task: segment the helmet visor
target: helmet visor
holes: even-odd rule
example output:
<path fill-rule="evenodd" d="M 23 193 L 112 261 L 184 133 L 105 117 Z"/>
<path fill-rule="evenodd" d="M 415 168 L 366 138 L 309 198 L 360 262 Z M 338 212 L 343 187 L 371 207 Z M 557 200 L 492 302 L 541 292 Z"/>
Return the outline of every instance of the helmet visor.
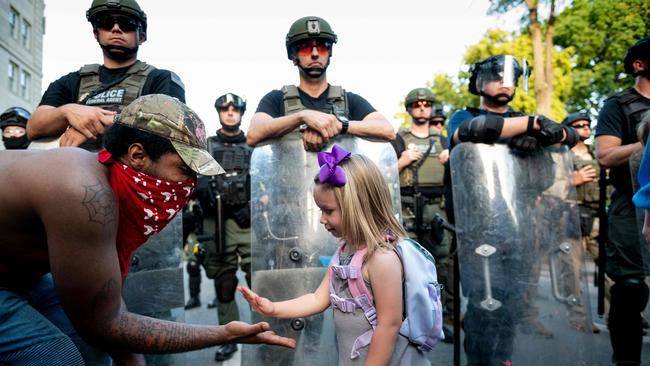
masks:
<path fill-rule="evenodd" d="M 527 80 L 528 72 L 527 62 L 524 58 L 521 65 L 514 56 L 506 55 L 505 56 L 499 57 L 481 65 L 480 66 L 477 77 L 477 88 L 484 93 L 488 84 L 496 82 L 500 83 L 500 86 L 508 88 L 514 88 L 518 86 L 519 77 L 523 77 L 522 85 L 527 93 Z"/>
<path fill-rule="evenodd" d="M 223 109 L 227 108 L 229 104 L 232 104 L 236 109 L 241 110 L 245 107 L 245 100 L 238 96 L 231 93 L 228 93 L 218 98 L 215 103 L 215 107 L 218 109 Z"/>
<path fill-rule="evenodd" d="M 20 119 L 24 119 L 25 121 L 29 120 L 30 116 L 31 116 L 29 112 L 22 108 L 18 107 L 13 107 L 4 111 L 0 116 L 0 120 L 4 121 L 4 120 L 20 118 Z"/>

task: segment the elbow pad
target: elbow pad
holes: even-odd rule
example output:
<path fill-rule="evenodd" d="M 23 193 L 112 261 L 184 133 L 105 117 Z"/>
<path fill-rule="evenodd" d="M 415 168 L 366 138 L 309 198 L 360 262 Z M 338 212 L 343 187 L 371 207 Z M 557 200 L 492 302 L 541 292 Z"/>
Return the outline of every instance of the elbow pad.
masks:
<path fill-rule="evenodd" d="M 458 133 L 459 140 L 463 142 L 486 143 L 494 143 L 500 138 L 504 120 L 503 117 L 492 115 L 480 115 L 465 121 L 459 126 Z"/>
<path fill-rule="evenodd" d="M 564 130 L 566 134 L 566 139 L 562 142 L 570 148 L 571 148 L 576 145 L 580 138 L 577 132 L 574 128 L 567 126 L 563 126 Z"/>

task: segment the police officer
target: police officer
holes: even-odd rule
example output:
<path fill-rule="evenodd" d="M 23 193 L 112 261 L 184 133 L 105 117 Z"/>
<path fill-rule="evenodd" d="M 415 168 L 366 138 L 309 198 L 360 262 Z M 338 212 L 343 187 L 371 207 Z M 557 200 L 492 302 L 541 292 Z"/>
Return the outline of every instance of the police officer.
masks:
<path fill-rule="evenodd" d="M 222 166 L 226 172 L 218 177 L 213 177 L 210 182 L 210 190 L 212 198 L 213 215 L 208 212 L 206 216 L 213 216 L 215 221 L 215 239 L 206 246 L 206 256 L 203 263 L 207 277 L 214 280 L 219 325 L 240 319 L 235 299 L 236 288 L 238 283 L 236 272 L 239 266 L 246 274 L 246 281 L 251 287 L 251 259 L 250 180 L 249 169 L 252 150 L 246 143 L 246 136 L 240 128 L 242 117 L 246 109 L 246 101 L 234 93 L 227 93 L 216 99 L 215 106 L 218 112 L 221 127 L 216 134 L 208 139 L 208 149 L 214 157 Z M 231 358 L 237 350 L 237 344 L 225 344 L 218 348 L 215 355 L 215 361 L 223 361 Z M 200 274 L 197 266 L 191 269 L 188 262 L 188 272 Z"/>
<path fill-rule="evenodd" d="M 101 136 L 105 127 L 112 123 L 113 115 L 141 95 L 152 94 L 165 94 L 175 97 L 181 101 L 185 101 L 184 87 L 178 76 L 170 71 L 159 69 L 137 59 L 138 47 L 147 40 L 147 17 L 135 0 L 94 0 L 86 13 L 87 20 L 91 23 L 94 35 L 103 52 L 103 65 L 91 64 L 83 66 L 80 70 L 72 72 L 51 83 L 42 98 L 30 121 L 27 132 L 30 139 L 54 138 L 61 135 L 60 146 L 81 146 L 90 150 L 97 150 L 102 147 Z"/>
<path fill-rule="evenodd" d="M 9 150 L 14 149 L 26 149 L 29 145 L 30 142 L 26 134 L 26 126 L 31 114 L 26 110 L 20 107 L 11 107 L 4 111 L 0 116 L 0 129 L 2 129 L 2 138 L 5 148 Z"/>
<path fill-rule="evenodd" d="M 632 198 L 633 192 L 629 161 L 630 155 L 643 148 L 635 132 L 643 114 L 650 109 L 650 36 L 640 40 L 628 49 L 624 57 L 624 71 L 635 78 L 634 87 L 615 94 L 606 101 L 599 113 L 596 129 L 596 157 L 601 167 L 610 169 L 609 173 L 610 181 L 614 188 L 608 210 L 608 240 L 606 250 L 606 273 L 614 282 L 610 291 L 609 329 L 614 361 L 619 364 L 639 364 L 641 360 L 642 338 L 643 332 L 640 312 L 645 308 L 648 298 L 648 287 L 643 280 L 649 273 L 648 263 L 642 259 L 647 257 L 647 244 L 639 242 L 639 233 Z"/>
<path fill-rule="evenodd" d="M 516 154 L 531 154 L 540 146 L 549 146 L 562 142 L 572 146 L 577 142 L 577 134 L 571 129 L 542 116 L 529 116 L 513 110 L 509 105 L 513 98 L 520 78 L 526 83 L 527 74 L 524 66 L 511 55 L 495 55 L 478 62 L 470 68 L 469 92 L 480 96 L 480 108 L 468 108 L 457 112 L 450 118 L 448 129 L 451 148 L 462 142 L 485 143 L 507 143 Z M 516 272 L 511 275 L 501 273 L 502 288 L 508 288 L 508 295 L 494 294 L 504 299 L 502 307 L 494 311 L 486 311 L 477 305 L 483 289 L 478 283 L 471 283 L 475 269 L 463 267 L 461 262 L 461 282 L 470 299 L 464 319 L 465 338 L 464 343 L 469 365 L 492 365 L 508 363 L 513 350 L 515 327 L 520 321 L 526 296 L 531 296 L 536 289 L 535 283 L 527 284 L 513 279 L 521 277 L 536 282 L 539 275 L 539 265 L 532 267 L 538 261 L 533 252 L 527 257 L 513 254 L 501 256 L 503 267 Z M 552 333 L 536 320 L 535 311 L 532 302 L 526 302 L 529 320 L 520 329 L 527 333 L 536 333 L 546 337 L 553 337 Z M 529 220 L 530 230 L 534 231 L 533 220 Z M 519 260 L 509 262 L 513 257 Z M 500 225 L 510 225 L 507 221 Z M 535 246 L 534 242 L 527 245 Z"/>
<path fill-rule="evenodd" d="M 450 248 L 450 237 L 434 220 L 435 214 L 445 218 L 444 205 L 444 186 L 445 164 L 449 157 L 446 138 L 442 134 L 444 115 L 442 120 L 437 116 L 434 127 L 433 112 L 436 99 L 429 88 L 416 88 L 408 93 L 404 102 L 406 110 L 412 120 L 409 128 L 400 128 L 395 140 L 391 142 L 398 156 L 398 167 L 400 174 L 400 182 L 402 206 L 402 216 L 409 235 L 423 245 L 435 257 L 439 281 L 443 286 L 443 310 L 445 318 L 445 341 L 450 342 L 454 339 L 451 331 L 453 308 L 453 263 L 449 254 Z"/>
<path fill-rule="evenodd" d="M 305 150 L 317 151 L 332 138 L 338 135 L 347 134 L 391 140 L 396 136 L 390 123 L 363 98 L 356 94 L 345 91 L 342 87 L 330 85 L 327 81 L 326 72 L 330 62 L 333 44 L 337 42 L 337 36 L 325 19 L 309 15 L 294 22 L 286 36 L 286 47 L 288 57 L 298 69 L 300 82 L 298 86 L 286 85 L 280 90 L 274 90 L 265 95 L 260 102 L 256 112 L 252 117 L 247 139 L 249 145 L 254 146 L 265 140 L 280 137 L 300 127 Z"/>

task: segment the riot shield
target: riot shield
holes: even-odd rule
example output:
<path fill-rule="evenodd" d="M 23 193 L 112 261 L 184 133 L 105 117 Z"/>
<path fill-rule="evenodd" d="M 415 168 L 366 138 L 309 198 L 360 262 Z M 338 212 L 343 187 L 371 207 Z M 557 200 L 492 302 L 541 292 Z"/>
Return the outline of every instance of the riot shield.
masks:
<path fill-rule="evenodd" d="M 251 162 L 252 251 L 252 287 L 257 293 L 274 301 L 282 301 L 315 291 L 325 275 L 329 259 L 336 249 L 337 241 L 320 223 L 320 211 L 314 202 L 312 194 L 313 182 L 319 170 L 316 153 L 304 151 L 300 134 L 295 132 L 254 149 Z M 253 321 L 269 321 L 277 334 L 297 339 L 297 348 L 293 350 L 261 345 L 245 345 L 242 357 L 243 365 L 332 365 L 338 363 L 334 333 L 332 313 L 328 308 L 324 313 L 307 318 L 287 319 L 271 319 L 253 313 Z M 396 155 L 390 144 L 383 142 L 373 142 L 348 136 L 342 136 L 332 141 L 352 152 L 366 155 L 376 163 L 384 173 L 392 195 L 395 214 L 399 216 L 399 187 Z M 324 149 L 331 150 L 331 144 Z"/>
<path fill-rule="evenodd" d="M 455 147 L 451 155 L 451 170 L 462 293 L 468 299 L 464 319 L 464 354 L 467 365 L 493 365 L 502 364 L 529 365 L 594 365 L 592 322 L 587 277 L 580 274 L 584 267 L 579 218 L 571 177 L 573 166 L 568 148 L 541 148 L 532 154 L 520 155 L 513 152 L 506 146 L 465 143 Z"/>
<path fill-rule="evenodd" d="M 181 264 L 182 238 L 182 215 L 177 215 L 162 231 L 150 237 L 134 254 L 128 275 L 125 281 L 122 292 L 125 303 L 131 312 L 160 319 L 181 322 L 185 322 L 183 275 Z M 183 352 L 175 354 L 145 355 L 148 366 L 182 366 L 186 364 L 186 356 Z"/>

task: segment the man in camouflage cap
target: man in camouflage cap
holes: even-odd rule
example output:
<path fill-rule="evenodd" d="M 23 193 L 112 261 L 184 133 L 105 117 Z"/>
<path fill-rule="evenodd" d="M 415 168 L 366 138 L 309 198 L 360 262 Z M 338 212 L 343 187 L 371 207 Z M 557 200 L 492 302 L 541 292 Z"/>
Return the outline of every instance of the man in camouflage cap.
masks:
<path fill-rule="evenodd" d="M 71 365 L 95 364 L 90 357 L 95 355 L 85 341 L 107 352 L 117 364 L 144 364 L 141 353 L 176 353 L 227 343 L 264 343 L 295 347 L 295 341 L 272 334 L 267 323 L 251 324 L 232 322 L 224 326 L 199 326 L 163 321 L 130 313 L 121 299 L 121 291 L 132 253 L 152 234 L 161 230 L 181 208 L 193 189 L 197 174 L 218 174 L 222 169 L 205 150 L 204 125 L 195 113 L 176 99 L 161 95 L 150 95 L 136 100 L 124 109 L 104 135 L 106 149 L 98 154 L 75 148 L 66 148 L 47 151 L 0 151 L 0 233 L 0 305 L 3 315 L 0 325 L 0 334 L 11 334 L 11 337 L 0 337 L 0 364 Z"/>

